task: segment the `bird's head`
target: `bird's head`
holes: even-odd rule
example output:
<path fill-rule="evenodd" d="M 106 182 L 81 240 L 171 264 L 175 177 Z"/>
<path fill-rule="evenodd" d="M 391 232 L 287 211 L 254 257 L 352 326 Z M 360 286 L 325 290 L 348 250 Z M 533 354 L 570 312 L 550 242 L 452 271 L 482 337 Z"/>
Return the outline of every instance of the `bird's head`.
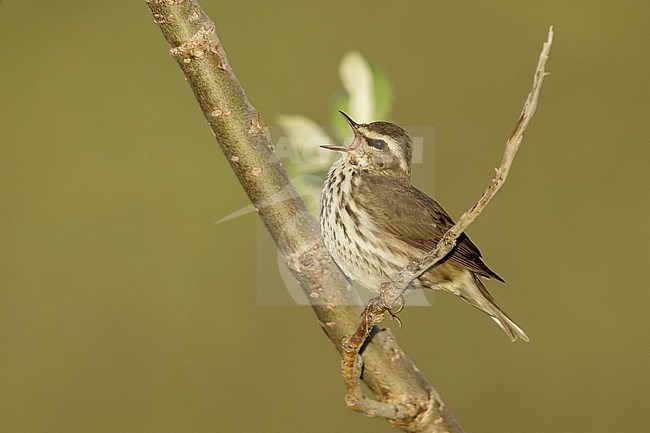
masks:
<path fill-rule="evenodd" d="M 354 133 L 354 140 L 348 147 L 327 145 L 321 147 L 325 149 L 341 152 L 345 161 L 361 170 L 375 174 L 410 178 L 412 151 L 411 138 L 404 129 L 390 122 L 381 121 L 364 124 L 357 124 L 348 115 L 341 111 L 341 115 L 345 118 Z"/>

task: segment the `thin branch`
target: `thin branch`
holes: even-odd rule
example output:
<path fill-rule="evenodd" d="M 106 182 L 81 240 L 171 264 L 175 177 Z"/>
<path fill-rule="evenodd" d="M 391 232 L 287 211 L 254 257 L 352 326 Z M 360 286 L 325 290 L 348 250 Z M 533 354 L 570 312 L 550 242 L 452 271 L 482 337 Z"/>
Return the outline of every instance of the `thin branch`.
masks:
<path fill-rule="evenodd" d="M 318 293 L 318 297 L 307 296 L 324 331 L 340 352 L 343 337 L 355 331 L 362 311 L 360 297 L 351 288 L 323 245 L 317 221 L 306 208 L 279 161 L 260 115 L 249 102 L 229 63 L 225 52 L 215 31 L 215 25 L 207 16 L 196 0 L 148 0 L 148 4 L 156 22 L 171 47 L 170 52 L 182 69 L 221 148 L 232 168 L 276 243 L 283 259 L 306 293 Z M 376 330 L 376 334 L 363 351 L 364 363 L 363 379 L 380 401 L 388 403 L 400 403 L 399 410 L 394 413 L 391 423 L 407 432 L 455 433 L 463 430 L 433 388 L 399 346 L 390 330 Z"/>
<path fill-rule="evenodd" d="M 507 142 L 505 151 L 499 168 L 495 169 L 495 176 L 479 200 L 467 211 L 462 215 L 456 224 L 445 233 L 434 249 L 419 261 L 410 264 L 399 272 L 393 280 L 382 287 L 381 295 L 385 305 L 390 308 L 403 294 L 413 280 L 421 275 L 445 257 L 454 247 L 458 238 L 479 215 L 505 182 L 515 156 L 523 139 L 523 135 L 535 112 L 544 77 L 549 74 L 545 71 L 545 66 L 553 40 L 553 27 L 551 26 L 548 33 L 548 38 L 543 47 L 534 77 L 532 88 L 526 100 L 521 114 L 516 126 Z"/>
<path fill-rule="evenodd" d="M 495 169 L 495 176 L 476 204 L 463 214 L 456 224 L 445 233 L 434 249 L 418 261 L 412 262 L 399 272 L 392 281 L 382 284 L 380 295 L 372 299 L 364 311 L 362 321 L 353 335 L 346 337 L 342 357 L 342 370 L 347 392 L 346 399 L 355 410 L 376 416 L 392 419 L 403 409 L 401 405 L 374 401 L 363 395 L 359 375 L 361 361 L 358 355 L 360 350 L 370 334 L 372 327 L 383 320 L 384 312 L 389 311 L 397 302 L 400 309 L 403 305 L 403 294 L 413 280 L 424 273 L 449 254 L 456 244 L 457 239 L 480 214 L 504 183 L 506 179 L 526 129 L 535 112 L 543 80 L 547 74 L 545 67 L 553 40 L 553 27 L 550 26 L 547 40 L 544 44 L 535 73 L 532 88 L 526 100 L 520 117 L 506 144 L 506 149 L 499 168 Z"/>

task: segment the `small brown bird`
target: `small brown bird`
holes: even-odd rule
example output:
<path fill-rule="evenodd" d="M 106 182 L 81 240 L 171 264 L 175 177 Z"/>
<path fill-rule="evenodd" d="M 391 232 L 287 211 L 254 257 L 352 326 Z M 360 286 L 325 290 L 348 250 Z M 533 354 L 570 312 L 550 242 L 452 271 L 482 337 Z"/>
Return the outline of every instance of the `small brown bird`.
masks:
<path fill-rule="evenodd" d="M 347 277 L 373 292 L 378 292 L 381 284 L 390 280 L 411 261 L 420 259 L 434 247 L 443 235 L 455 223 L 438 203 L 411 185 L 411 169 L 412 147 L 410 135 L 398 125 L 382 121 L 359 125 L 341 111 L 354 133 L 354 140 L 348 147 L 327 145 L 322 148 L 343 153 L 330 169 L 321 194 L 320 222 L 324 242 L 332 257 Z M 481 282 L 480 278 L 503 280 L 483 263 L 480 251 L 463 232 L 455 247 L 444 259 L 413 282 L 411 288 L 428 288 L 445 290 L 460 297 L 470 304 L 488 314 L 511 339 L 529 341 L 525 332 L 514 323 L 499 306 Z"/>

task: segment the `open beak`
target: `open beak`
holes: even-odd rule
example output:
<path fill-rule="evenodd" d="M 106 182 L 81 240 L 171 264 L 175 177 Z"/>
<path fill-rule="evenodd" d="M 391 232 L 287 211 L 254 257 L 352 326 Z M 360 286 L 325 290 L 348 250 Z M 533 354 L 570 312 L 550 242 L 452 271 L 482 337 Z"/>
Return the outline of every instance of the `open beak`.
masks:
<path fill-rule="evenodd" d="M 324 145 L 320 146 L 321 148 L 334 151 L 345 152 L 353 151 L 359 147 L 363 139 L 361 135 L 358 130 L 359 125 L 353 120 L 345 113 L 342 111 L 338 111 L 345 119 L 350 126 L 354 134 L 354 139 L 352 143 L 348 147 L 342 146 L 328 145 Z"/>

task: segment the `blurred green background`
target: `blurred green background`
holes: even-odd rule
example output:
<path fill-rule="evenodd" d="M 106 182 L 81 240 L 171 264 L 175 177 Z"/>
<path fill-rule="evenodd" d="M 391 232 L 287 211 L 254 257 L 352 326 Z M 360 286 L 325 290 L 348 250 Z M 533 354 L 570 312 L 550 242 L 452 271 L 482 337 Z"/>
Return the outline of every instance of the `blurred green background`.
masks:
<path fill-rule="evenodd" d="M 0 7 L 0 360 L 0 432 L 382 432 L 394 431 L 387 423 L 357 414 L 345 408 L 337 356 L 307 307 L 268 307 L 257 305 L 258 282 L 271 276 L 257 274 L 259 231 L 254 213 L 215 226 L 214 222 L 249 203 L 226 162 L 144 1 L 100 2 L 4 2 Z M 490 319 L 451 296 L 435 295 L 434 307 L 411 307 L 402 312 L 403 329 L 395 330 L 403 347 L 436 387 L 468 432 L 647 432 L 647 406 L 650 389 L 649 193 L 650 5 L 647 1 L 453 2 L 222 2 L 203 0 L 248 96 L 270 125 L 279 113 L 307 115 L 326 126 L 332 96 L 340 86 L 336 68 L 344 52 L 355 48 L 383 67 L 395 90 L 393 120 L 401 124 L 435 127 L 435 147 L 414 170 L 414 183 L 437 198 L 456 218 L 480 195 L 500 159 L 505 141 L 519 115 L 549 24 L 555 25 L 556 35 L 540 105 L 505 187 L 469 232 L 490 265 L 507 280 L 507 285 L 489 284 L 491 292 L 531 337 L 531 344 L 511 344 Z"/>

